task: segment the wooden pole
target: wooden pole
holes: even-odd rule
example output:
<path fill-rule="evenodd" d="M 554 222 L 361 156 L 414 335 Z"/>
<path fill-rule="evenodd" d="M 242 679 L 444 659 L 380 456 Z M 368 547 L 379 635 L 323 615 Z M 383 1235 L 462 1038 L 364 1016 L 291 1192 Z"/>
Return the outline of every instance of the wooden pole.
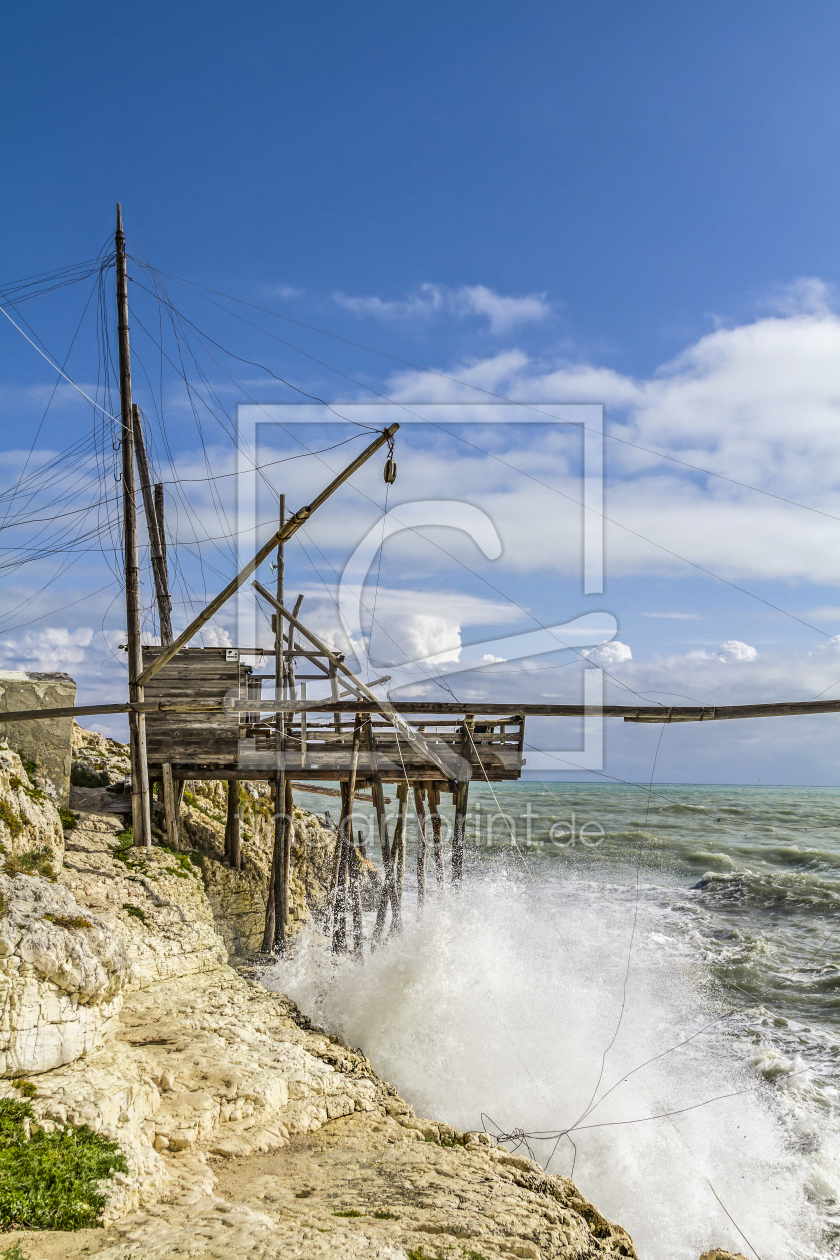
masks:
<path fill-rule="evenodd" d="M 337 842 L 341 849 L 337 875 L 334 905 L 332 948 L 334 953 L 344 952 L 346 948 L 346 886 L 349 872 L 350 852 L 352 846 L 353 804 L 355 794 L 361 736 L 362 720 L 361 715 L 357 715 L 355 720 L 343 815 L 340 825 Z"/>
<path fill-rule="evenodd" d="M 162 646 L 168 646 L 172 641 L 173 635 L 171 621 L 171 600 L 168 588 L 165 553 L 161 538 L 163 519 L 162 509 L 163 505 L 162 484 L 160 499 L 160 515 L 155 501 L 158 487 L 152 488 L 140 410 L 138 404 L 132 404 L 133 426 L 136 458 L 150 547 L 150 557 L 155 589 L 161 642 Z"/>
<path fill-rule="evenodd" d="M 173 636 L 171 621 L 171 600 L 169 591 L 164 526 L 164 505 L 163 484 L 157 483 L 152 489 L 140 409 L 135 403 L 132 407 L 137 464 L 149 538 L 151 564 L 155 587 L 161 643 L 163 647 L 171 643 Z M 163 762 L 161 767 L 163 803 L 168 844 L 175 849 L 179 848 L 178 808 L 176 804 L 171 762 Z"/>
<path fill-rule="evenodd" d="M 309 518 L 334 492 L 378 450 L 387 443 L 399 427 L 396 423 L 388 428 L 329 484 L 309 505 L 298 510 L 286 523 L 256 554 L 232 581 L 208 604 L 167 649 L 153 660 L 137 681 L 144 686 L 180 649 L 188 643 L 203 626 L 241 587 L 254 573 L 279 543 L 288 541 Z"/>
<path fill-rule="evenodd" d="M 272 952 L 279 929 L 281 949 L 285 947 L 285 910 L 277 905 L 283 891 L 282 873 L 284 864 L 285 816 L 285 744 L 286 718 L 284 713 L 278 713 L 275 725 L 274 826 L 272 854 L 262 952 Z M 283 626 L 282 615 L 278 610 L 274 619 L 275 641 L 275 699 L 280 700 L 286 699 L 286 674 L 283 650 Z M 283 605 L 285 590 L 285 543 L 279 542 L 277 549 L 277 598 L 279 604 Z M 286 513 L 286 497 L 284 493 L 279 500 L 279 531 L 282 535 Z"/>
<path fill-rule="evenodd" d="M 227 791 L 227 817 L 225 835 L 225 855 L 231 867 L 237 870 L 241 869 L 241 840 L 239 807 L 240 803 L 239 797 L 240 783 L 238 779 L 228 780 Z"/>
<path fill-rule="evenodd" d="M 377 911 L 377 916 L 373 933 L 372 948 L 378 946 L 381 941 L 389 901 L 392 909 L 393 930 L 401 931 L 401 908 L 397 897 L 394 876 L 393 860 L 384 801 L 384 792 L 372 723 L 369 718 L 366 724 L 367 743 L 370 756 L 374 801 L 380 840 L 384 871 L 384 884 Z"/>
<path fill-rule="evenodd" d="M 286 823 L 284 835 L 282 885 L 283 939 L 286 940 L 290 923 L 290 878 L 291 858 L 294 840 L 294 812 L 292 788 L 291 780 L 287 778 L 285 786 L 285 803 Z M 279 944 L 279 925 L 275 926 L 275 939 Z"/>
<path fill-rule="evenodd" d="M 433 858 L 436 881 L 439 895 L 443 892 L 445 879 L 442 843 L 442 820 L 439 812 L 440 794 L 437 784 L 431 781 L 426 784 L 433 835 Z"/>
<path fill-rule="evenodd" d="M 561 717 L 596 716 L 619 718 L 635 723 L 674 723 L 830 714 L 840 713 L 840 700 L 781 702 L 737 706 L 642 708 L 637 706 L 518 704 L 468 702 L 470 713 L 497 717 L 509 723 L 517 722 L 527 716 Z M 107 704 L 13 711 L 3 712 L 3 721 L 23 721 L 137 712 L 231 712 L 228 707 L 215 701 L 198 702 L 155 701 L 141 704 L 121 702 Z M 374 713 L 382 711 L 382 702 L 375 697 L 371 700 L 355 698 L 350 701 L 326 699 L 307 702 L 308 713 Z M 388 703 L 388 713 L 428 715 L 454 715 L 465 713 L 466 705 L 449 702 L 401 701 Z M 297 712 L 302 707 L 300 701 L 294 700 L 277 706 L 272 701 L 252 701 L 243 706 L 248 711 L 270 711 Z"/>
<path fill-rule="evenodd" d="M 414 801 L 417 820 L 417 909 L 419 917 L 424 905 L 426 892 L 426 817 L 423 802 L 423 785 L 415 782 L 414 789 Z"/>
<path fill-rule="evenodd" d="M 406 780 L 397 785 L 398 815 L 395 830 L 394 848 L 395 852 L 394 864 L 395 870 L 395 881 L 397 897 L 401 906 L 403 893 L 405 862 L 405 837 L 407 821 L 407 805 L 409 786 Z"/>
<path fill-rule="evenodd" d="M 353 926 L 354 940 L 354 956 L 359 962 L 363 961 L 363 928 L 361 898 L 361 865 L 359 853 L 351 841 L 350 852 L 350 890 Z"/>
<path fill-rule="evenodd" d="M 121 207 L 118 203 L 115 237 L 122 448 L 123 520 L 126 601 L 129 692 L 130 702 L 143 703 L 140 591 L 139 564 L 137 538 L 134 436 L 131 385 L 127 285 L 127 269 Z M 152 846 L 151 816 L 145 731 L 145 719 L 142 713 L 132 712 L 129 719 L 132 786 L 132 816 L 134 843 L 141 846 Z"/>
<path fill-rule="evenodd" d="M 469 785 L 472 772 L 471 766 L 474 749 L 474 744 L 472 735 L 476 715 L 467 712 L 462 726 L 460 754 L 463 761 L 462 772 L 458 779 L 455 795 L 455 816 L 452 849 L 452 884 L 458 886 L 462 881 Z"/>

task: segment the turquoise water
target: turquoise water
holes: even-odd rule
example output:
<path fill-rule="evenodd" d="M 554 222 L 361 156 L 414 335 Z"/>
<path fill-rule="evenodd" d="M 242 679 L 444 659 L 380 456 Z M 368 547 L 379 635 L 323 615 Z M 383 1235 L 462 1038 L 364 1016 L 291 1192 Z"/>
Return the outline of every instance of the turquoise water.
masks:
<path fill-rule="evenodd" d="M 414 819 L 409 817 L 404 935 L 360 967 L 327 963 L 316 940 L 278 968 L 277 983 L 363 1048 L 423 1113 L 441 1115 L 462 1127 L 528 1132 L 531 1149 L 549 1170 L 570 1173 L 607 1214 L 627 1225 L 645 1260 L 694 1260 L 704 1248 L 724 1245 L 764 1259 L 840 1255 L 840 789 L 653 785 L 653 790 L 583 784 L 524 782 L 472 787 L 464 892 L 438 891 L 429 861 L 427 912 L 416 922 Z M 308 796 L 301 803 L 323 814 L 325 797 Z M 441 802 L 445 823 L 451 827 L 452 805 Z M 370 822 L 363 809 L 355 821 L 365 830 Z M 543 1135 L 568 1130 L 558 1144 Z"/>

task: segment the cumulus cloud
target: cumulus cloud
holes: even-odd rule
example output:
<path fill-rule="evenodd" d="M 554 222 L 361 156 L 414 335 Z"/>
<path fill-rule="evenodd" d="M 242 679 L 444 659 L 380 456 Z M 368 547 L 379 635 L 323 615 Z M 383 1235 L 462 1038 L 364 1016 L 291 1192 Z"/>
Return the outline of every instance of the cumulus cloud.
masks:
<path fill-rule="evenodd" d="M 0 640 L 0 660 L 6 670 L 11 668 L 47 672 L 61 670 L 84 661 L 93 639 L 94 631 L 89 627 L 79 627 L 73 630 L 62 627 L 51 627 Z"/>
<path fill-rule="evenodd" d="M 358 316 L 375 318 L 384 321 L 426 319 L 441 312 L 457 318 L 478 317 L 486 319 L 492 334 L 501 335 L 522 324 L 540 322 L 547 318 L 552 309 L 545 293 L 533 293 L 522 296 L 503 295 L 483 285 L 468 285 L 455 290 L 431 283 L 421 285 L 419 292 L 400 299 L 385 299 L 375 296 L 350 296 L 338 293 L 333 296 L 337 303 Z"/>
<path fill-rule="evenodd" d="M 756 648 L 738 640 L 729 640 L 721 645 L 718 654 L 721 660 L 725 662 L 752 662 L 759 656 Z"/>
<path fill-rule="evenodd" d="M 582 650 L 581 655 L 588 658 L 592 663 L 603 669 L 609 669 L 632 659 L 632 652 L 629 646 L 617 640 L 590 649 Z"/>

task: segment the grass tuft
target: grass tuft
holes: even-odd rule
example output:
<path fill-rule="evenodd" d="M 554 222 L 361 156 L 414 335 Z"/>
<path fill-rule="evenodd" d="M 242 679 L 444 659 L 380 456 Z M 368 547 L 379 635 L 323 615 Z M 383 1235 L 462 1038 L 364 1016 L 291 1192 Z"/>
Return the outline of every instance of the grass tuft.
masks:
<path fill-rule="evenodd" d="M 4 823 L 13 839 L 19 835 L 25 826 L 25 821 L 21 815 L 16 811 L 4 800 L 0 800 L 0 820 Z"/>
<path fill-rule="evenodd" d="M 33 1082 L 22 1078 L 17 1078 L 12 1080 L 11 1084 L 16 1089 L 26 1098 L 30 1099 L 37 1097 L 37 1089 Z"/>
<path fill-rule="evenodd" d="M 37 875 L 55 882 L 57 878 L 53 865 L 54 854 L 47 845 L 39 849 L 33 849 L 24 853 L 7 857 L 3 866 L 4 873 L 13 878 L 18 874 Z"/>
<path fill-rule="evenodd" d="M 32 1131 L 29 1135 L 27 1122 L 35 1119 L 30 1102 L 2 1099 L 0 1103 L 0 1228 L 71 1230 L 100 1225 L 99 1217 L 106 1201 L 97 1183 L 115 1171 L 128 1172 L 125 1158 L 117 1144 L 104 1139 L 86 1127 L 49 1132 Z"/>
<path fill-rule="evenodd" d="M 145 912 L 139 907 L 129 903 L 123 903 L 122 908 L 125 912 L 145 924 L 148 922 Z"/>
<path fill-rule="evenodd" d="M 41 916 L 46 920 L 51 922 L 56 925 L 66 929 L 76 929 L 93 928 L 92 921 L 80 916 L 73 916 L 55 915 L 48 913 Z"/>
<path fill-rule="evenodd" d="M 0 1260 L 28 1260 L 28 1256 L 22 1250 L 20 1243 L 16 1242 L 10 1247 L 0 1253 Z"/>
<path fill-rule="evenodd" d="M 59 807 L 59 813 L 63 829 L 66 831 L 75 829 L 79 821 L 79 815 L 64 807 Z"/>
<path fill-rule="evenodd" d="M 336 1217 L 351 1218 L 360 1218 L 365 1214 L 355 1209 L 335 1211 L 331 1214 Z"/>

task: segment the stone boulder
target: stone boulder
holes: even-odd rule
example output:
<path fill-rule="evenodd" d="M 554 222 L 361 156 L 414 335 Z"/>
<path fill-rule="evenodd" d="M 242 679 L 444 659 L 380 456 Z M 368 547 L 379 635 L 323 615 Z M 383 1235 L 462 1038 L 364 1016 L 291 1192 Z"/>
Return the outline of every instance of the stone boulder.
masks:
<path fill-rule="evenodd" d="M 4 744 L 0 744 L 0 869 L 6 868 L 6 873 L 14 875 L 17 869 L 54 876 L 59 873 L 63 861 L 64 838 L 61 815 L 46 791 L 34 785 L 19 755 Z"/>
<path fill-rule="evenodd" d="M 69 1063 L 100 1044 L 120 1008 L 120 995 L 129 979 L 131 969 L 126 949 L 102 921 L 81 906 L 67 889 L 38 876 L 0 874 L 0 896 L 4 908 L 0 922 L 0 1076 L 41 1073 Z"/>
<path fill-rule="evenodd" d="M 75 703 L 76 683 L 67 673 L 46 673 L 18 670 L 0 671 L 0 737 L 36 768 L 33 772 L 37 786 L 52 796 L 59 805 L 68 806 L 70 784 L 72 717 L 48 718 L 18 722 L 9 719 L 6 715 L 15 711 L 72 707 Z"/>

